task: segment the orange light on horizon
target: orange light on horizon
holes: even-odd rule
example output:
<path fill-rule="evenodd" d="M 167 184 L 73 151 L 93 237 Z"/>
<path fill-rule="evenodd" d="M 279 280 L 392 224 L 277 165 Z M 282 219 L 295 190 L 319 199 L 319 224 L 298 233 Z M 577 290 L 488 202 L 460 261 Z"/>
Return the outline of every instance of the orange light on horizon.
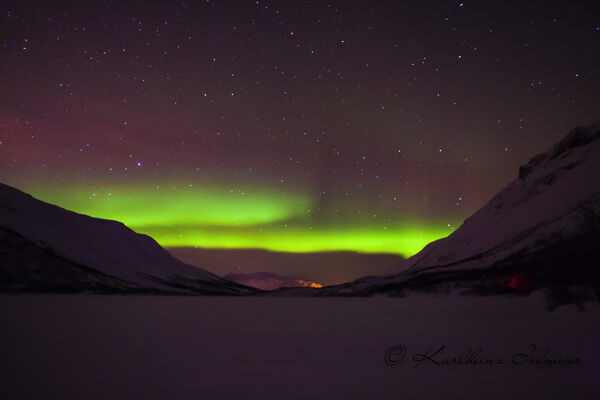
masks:
<path fill-rule="evenodd" d="M 324 285 L 315 282 L 302 280 L 296 280 L 296 281 L 300 287 L 305 287 L 322 288 L 323 286 Z"/>

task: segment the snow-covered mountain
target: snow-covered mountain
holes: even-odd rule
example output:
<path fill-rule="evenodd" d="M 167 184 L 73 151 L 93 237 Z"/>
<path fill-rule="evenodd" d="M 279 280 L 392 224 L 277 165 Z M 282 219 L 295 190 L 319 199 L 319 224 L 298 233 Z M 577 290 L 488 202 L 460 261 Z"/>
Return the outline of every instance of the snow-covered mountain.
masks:
<path fill-rule="evenodd" d="M 138 234 L 119 222 L 95 218 L 75 213 L 38 200 L 29 195 L 7 185 L 0 184 L 0 289 L 9 290 L 90 291 L 111 292 L 161 292 L 191 294 L 240 294 L 253 293 L 252 289 L 225 280 L 205 270 L 185 264 L 172 256 L 149 236 Z"/>
<path fill-rule="evenodd" d="M 482 208 L 469 218 L 454 232 L 446 238 L 431 243 L 420 252 L 406 261 L 403 272 L 392 276 L 365 278 L 325 290 L 330 294 L 342 294 L 386 292 L 422 282 L 458 279 L 480 279 L 491 274 L 530 271 L 537 277 L 548 280 L 544 273 L 545 263 L 547 271 L 561 269 L 560 273 L 552 278 L 572 277 L 580 267 L 590 270 L 600 271 L 598 234 L 600 210 L 600 123 L 584 128 L 578 128 L 569 133 L 564 139 L 520 168 L 518 177 L 498 193 Z"/>
<path fill-rule="evenodd" d="M 491 201 L 469 218 L 450 236 L 429 245 L 409 261 L 407 269 L 421 271 L 433 268 L 447 268 L 460 269 L 485 268 L 495 264 L 516 253 L 525 254 L 535 252 L 580 234 L 583 227 L 579 209 L 584 206 L 595 207 L 600 200 L 600 128 L 600 124 L 582 129 L 575 129 L 560 142 L 547 151 L 535 157 L 519 169 L 519 177 L 493 197 Z"/>

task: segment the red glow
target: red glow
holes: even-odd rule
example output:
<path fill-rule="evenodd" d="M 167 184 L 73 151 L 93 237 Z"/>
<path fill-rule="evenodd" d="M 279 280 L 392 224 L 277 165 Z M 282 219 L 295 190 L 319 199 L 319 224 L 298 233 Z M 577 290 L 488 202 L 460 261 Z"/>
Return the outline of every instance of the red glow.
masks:
<path fill-rule="evenodd" d="M 511 276 L 511 277 L 507 285 L 510 288 L 516 291 L 525 292 L 531 292 L 534 288 L 533 282 L 525 275 L 521 274 L 515 274 Z"/>

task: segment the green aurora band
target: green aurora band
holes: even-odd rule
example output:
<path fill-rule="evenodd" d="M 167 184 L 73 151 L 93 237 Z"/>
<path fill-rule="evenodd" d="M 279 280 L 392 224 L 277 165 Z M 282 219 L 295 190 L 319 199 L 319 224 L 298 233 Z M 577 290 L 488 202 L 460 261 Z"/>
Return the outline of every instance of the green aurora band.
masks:
<path fill-rule="evenodd" d="M 367 253 L 386 253 L 399 254 L 407 257 L 416 253 L 429 243 L 448 235 L 453 230 L 446 224 L 417 221 L 400 224 L 377 225 L 357 223 L 353 225 L 327 226 L 315 222 L 312 210 L 314 203 L 308 194 L 285 192 L 268 188 L 252 187 L 232 190 L 214 185 L 146 185 L 131 186 L 119 185 L 94 189 L 88 186 L 44 187 L 36 186 L 30 192 L 37 198 L 73 211 L 95 217 L 120 221 L 134 230 L 151 236 L 164 247 L 189 247 L 243 249 L 253 248 L 289 252 L 351 251 Z"/>

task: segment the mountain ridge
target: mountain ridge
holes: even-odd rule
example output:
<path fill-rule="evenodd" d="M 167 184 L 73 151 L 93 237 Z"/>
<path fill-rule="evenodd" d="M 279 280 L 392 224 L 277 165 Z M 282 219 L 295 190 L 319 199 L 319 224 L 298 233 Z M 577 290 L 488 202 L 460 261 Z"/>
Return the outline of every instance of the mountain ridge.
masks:
<path fill-rule="evenodd" d="M 565 138 L 546 151 L 534 157 L 524 166 L 520 168 L 519 177 L 504 187 L 485 205 L 471 216 L 454 232 L 446 238 L 430 243 L 407 263 L 406 270 L 420 270 L 446 264 L 445 260 L 452 260 L 452 264 L 460 263 L 448 248 L 444 255 L 434 255 L 435 261 L 431 260 L 433 250 L 440 253 L 440 243 L 451 243 L 454 248 L 459 240 L 465 248 L 465 230 L 470 229 L 476 231 L 466 238 L 469 246 L 476 245 L 488 252 L 494 253 L 510 244 L 497 239 L 499 234 L 491 240 L 496 248 L 489 244 L 485 245 L 477 242 L 481 230 L 489 230 L 485 236 L 489 238 L 508 223 L 513 230 L 506 233 L 512 235 L 513 242 L 519 242 L 521 247 L 527 244 L 526 240 L 535 231 L 555 225 L 545 236 L 556 234 L 566 234 L 577 227 L 572 219 L 573 215 L 571 208 L 585 203 L 591 199 L 600 191 L 600 187 L 586 184 L 585 180 L 591 172 L 600 170 L 600 123 L 586 128 L 577 128 L 569 133 Z M 565 187 L 560 188 L 560 199 L 557 193 L 553 193 L 552 204 L 547 204 L 547 199 L 534 198 L 544 191 L 550 191 L 558 183 Z M 576 175 L 571 172 L 567 183 L 564 176 L 558 176 L 563 171 L 568 171 L 582 165 L 587 168 L 579 168 Z M 510 214 L 520 213 L 518 221 L 514 215 L 509 223 L 500 210 L 510 210 Z M 486 224 L 478 220 L 483 218 L 487 219 Z M 550 212 L 555 213 L 550 217 L 546 217 Z M 523 212 L 518 209 L 528 207 Z M 493 222 L 500 224 L 494 227 Z"/>
<path fill-rule="evenodd" d="M 5 276 L 1 285 L 4 289 L 17 290 L 20 284 L 8 281 L 9 276 L 14 278 L 19 264 L 36 266 L 35 270 L 44 276 L 51 277 L 41 260 L 32 260 L 11 250 L 9 241 L 31 251 L 39 251 L 43 260 L 53 265 L 68 269 L 78 276 L 85 289 L 95 291 L 95 285 L 85 285 L 86 279 L 97 280 L 101 275 L 110 278 L 100 280 L 98 285 L 121 292 L 134 291 L 152 291 L 177 294 L 240 294 L 257 292 L 252 289 L 225 280 L 205 270 L 184 263 L 176 259 L 149 236 L 137 233 L 120 222 L 96 218 L 66 210 L 54 205 L 43 202 L 15 188 L 0 183 L 0 225 L 3 239 L 1 248 L 3 253 L 1 268 Z M 17 273 L 22 279 L 20 288 L 27 291 L 29 286 L 43 287 L 43 281 L 28 282 L 23 275 Z M 71 290 L 77 290 L 77 284 L 68 277 L 64 277 Z M 89 268 L 87 276 L 81 268 Z"/>

